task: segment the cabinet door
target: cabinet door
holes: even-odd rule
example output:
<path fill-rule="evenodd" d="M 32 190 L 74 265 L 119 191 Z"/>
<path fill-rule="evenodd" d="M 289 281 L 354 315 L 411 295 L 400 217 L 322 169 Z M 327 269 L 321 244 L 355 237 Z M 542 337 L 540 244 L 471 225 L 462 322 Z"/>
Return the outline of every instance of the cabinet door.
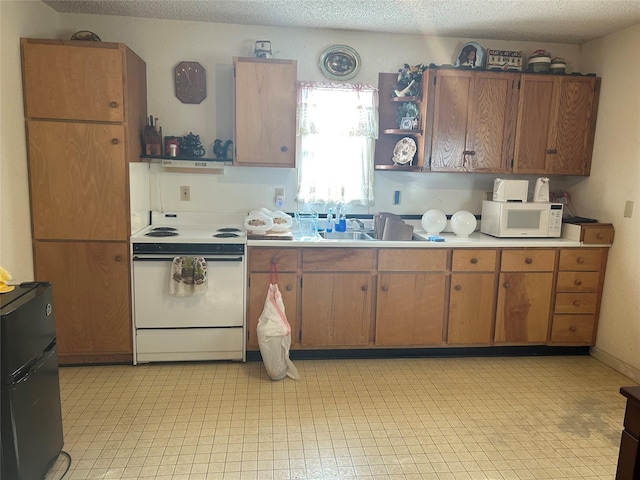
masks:
<path fill-rule="evenodd" d="M 443 337 L 444 307 L 446 297 L 445 280 L 445 275 L 440 273 L 390 273 L 379 275 L 377 296 L 375 344 L 387 346 L 441 345 Z"/>
<path fill-rule="evenodd" d="M 550 136 L 548 144 L 553 152 L 549 162 L 549 173 L 553 174 L 576 175 L 589 175 L 595 128 L 595 124 L 597 109 L 595 104 L 596 98 L 596 83 L 599 87 L 599 80 L 594 77 L 560 77 L 557 81 L 557 110 L 551 125 Z"/>
<path fill-rule="evenodd" d="M 480 172 L 504 172 L 511 163 L 513 152 L 518 89 L 517 85 L 519 74 L 492 73 L 488 72 L 474 72 L 469 123 L 466 142 L 465 169 L 469 171 Z"/>
<path fill-rule="evenodd" d="M 495 337 L 495 343 L 529 343 L 542 344 L 546 343 L 550 319 L 550 313 L 553 278 L 553 272 L 504 272 L 500 274 L 497 303 Z"/>
<path fill-rule="evenodd" d="M 470 344 L 489 345 L 492 339 L 493 309 L 495 294 L 495 281 L 496 275 L 492 273 L 454 273 L 451 277 L 451 287 L 449 303 L 449 315 L 447 343 L 452 345 L 461 344 Z"/>
<path fill-rule="evenodd" d="M 296 93 L 297 62 L 293 60 L 268 60 L 253 58 L 236 58 L 234 60 L 235 84 L 235 119 L 234 142 L 236 153 L 234 164 L 239 165 L 295 167 L 295 131 L 297 91 Z"/>
<path fill-rule="evenodd" d="M 372 279 L 371 274 L 359 273 L 312 273 L 303 275 L 301 315 L 301 344 L 306 347 L 363 346 L 369 344 L 372 316 L 372 297 L 371 293 Z"/>
<path fill-rule="evenodd" d="M 555 83 L 555 76 L 533 75 L 522 74 L 521 79 L 521 86 L 519 95 L 517 125 L 515 140 L 514 161 L 513 172 L 524 174 L 543 174 L 548 172 L 548 165 L 549 157 L 547 153 L 549 133 L 551 126 L 553 106 L 556 100 L 554 87 Z"/>
<path fill-rule="evenodd" d="M 39 281 L 48 281 L 52 283 L 59 354 L 62 363 L 75 357 L 84 357 L 86 361 L 132 361 L 130 281 L 128 256 L 129 246 L 127 242 L 58 242 L 36 241 L 34 246 L 35 278 Z"/>
<path fill-rule="evenodd" d="M 23 41 L 23 80 L 25 95 L 25 116 L 29 118 L 40 118 L 93 121 L 122 122 L 124 118 L 123 61 L 122 48 L 114 44 L 112 48 L 103 43 L 99 47 L 85 46 L 75 46 L 47 43 L 32 43 L 32 41 Z"/>
<path fill-rule="evenodd" d="M 259 348 L 256 332 L 258 320 L 264 308 L 265 301 L 270 283 L 270 273 L 252 273 L 249 278 L 247 319 L 248 331 L 247 350 L 258 350 Z M 298 282 L 296 273 L 278 273 L 278 284 L 282 297 L 286 316 L 291 328 L 291 345 L 295 346 L 297 339 L 296 331 Z"/>
<path fill-rule="evenodd" d="M 124 127 L 120 125 L 43 121 L 28 121 L 28 144 L 33 234 L 35 239 L 126 240 L 129 235 L 129 207 L 128 168 L 124 156 Z"/>
<path fill-rule="evenodd" d="M 438 171 L 465 171 L 466 136 L 472 92 L 472 72 L 456 70 L 439 70 L 436 76 L 431 161 L 431 170 Z"/>

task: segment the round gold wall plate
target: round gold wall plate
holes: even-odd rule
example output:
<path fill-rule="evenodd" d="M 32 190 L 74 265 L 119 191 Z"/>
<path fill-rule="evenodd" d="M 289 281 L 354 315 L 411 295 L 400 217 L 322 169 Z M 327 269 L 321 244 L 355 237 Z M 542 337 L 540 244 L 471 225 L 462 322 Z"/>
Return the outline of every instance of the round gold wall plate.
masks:
<path fill-rule="evenodd" d="M 356 76 L 360 69 L 361 63 L 360 56 L 356 50 L 346 45 L 334 45 L 325 49 L 320 56 L 319 66 L 325 77 L 334 80 L 348 80 Z"/>

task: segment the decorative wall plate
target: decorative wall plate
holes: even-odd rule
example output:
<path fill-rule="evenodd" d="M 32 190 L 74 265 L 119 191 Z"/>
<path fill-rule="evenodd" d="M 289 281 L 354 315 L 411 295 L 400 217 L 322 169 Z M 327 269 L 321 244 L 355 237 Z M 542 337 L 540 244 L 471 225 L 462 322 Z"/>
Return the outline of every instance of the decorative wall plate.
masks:
<path fill-rule="evenodd" d="M 392 162 L 397 165 L 411 164 L 412 161 L 417 149 L 416 143 L 413 138 L 408 137 L 404 137 L 396 143 L 393 153 Z"/>
<path fill-rule="evenodd" d="M 325 77 L 334 80 L 348 80 L 356 76 L 360 69 L 361 61 L 359 54 L 355 49 L 345 45 L 333 45 L 324 50 L 320 57 L 319 66 Z"/>
<path fill-rule="evenodd" d="M 469 42 L 464 44 L 455 60 L 455 67 L 481 69 L 485 68 L 485 49 L 476 42 Z"/>

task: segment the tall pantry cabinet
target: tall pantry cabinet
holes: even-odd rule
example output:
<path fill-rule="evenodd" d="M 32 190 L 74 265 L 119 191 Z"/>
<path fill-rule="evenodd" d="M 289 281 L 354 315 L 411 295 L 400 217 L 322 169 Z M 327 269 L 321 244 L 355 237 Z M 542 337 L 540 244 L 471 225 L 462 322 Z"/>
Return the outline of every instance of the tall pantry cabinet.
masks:
<path fill-rule="evenodd" d="M 132 361 L 131 304 L 129 243 L 130 227 L 129 187 L 129 161 L 139 160 L 141 152 L 141 134 L 146 120 L 146 63 L 125 45 L 113 43 L 28 39 L 21 39 L 24 100 L 26 122 L 35 278 L 50 281 L 53 287 L 60 364 Z"/>

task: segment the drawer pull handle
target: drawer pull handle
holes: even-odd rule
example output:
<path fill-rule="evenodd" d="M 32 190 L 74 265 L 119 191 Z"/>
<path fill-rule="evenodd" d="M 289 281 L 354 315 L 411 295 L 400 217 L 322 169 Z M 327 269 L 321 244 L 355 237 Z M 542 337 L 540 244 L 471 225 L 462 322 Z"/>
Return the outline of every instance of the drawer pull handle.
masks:
<path fill-rule="evenodd" d="M 578 286 L 582 285 L 582 281 L 578 279 L 576 279 L 574 283 L 575 283 L 576 286 Z"/>
<path fill-rule="evenodd" d="M 368 291 L 368 285 L 365 285 L 361 286 L 361 291 L 365 292 Z"/>
<path fill-rule="evenodd" d="M 471 258 L 470 263 L 472 264 L 476 264 L 478 263 L 478 259 L 476 258 Z"/>
<path fill-rule="evenodd" d="M 509 282 L 505 282 L 503 285 L 504 288 L 508 288 L 510 287 L 510 283 Z"/>
<path fill-rule="evenodd" d="M 117 138 L 112 138 L 111 141 L 112 144 L 115 145 L 119 144 L 119 139 Z"/>
<path fill-rule="evenodd" d="M 584 259 L 583 257 L 578 257 L 577 259 L 577 263 L 579 264 L 583 264 L 585 260 Z"/>
<path fill-rule="evenodd" d="M 287 292 L 288 291 L 290 291 L 294 288 L 293 287 L 291 284 L 287 284 L 285 288 Z"/>
<path fill-rule="evenodd" d="M 454 289 L 457 291 L 460 291 L 462 289 L 461 285 L 455 285 Z"/>
<path fill-rule="evenodd" d="M 475 155 L 476 153 L 475 151 L 471 150 L 465 150 L 464 152 L 463 150 L 463 155 Z"/>
<path fill-rule="evenodd" d="M 578 329 L 574 326 L 570 326 L 569 329 L 570 332 L 575 333 L 577 330 Z"/>
<path fill-rule="evenodd" d="M 545 153 L 550 154 L 557 154 L 557 149 L 550 149 Z"/>
<path fill-rule="evenodd" d="M 525 261 L 526 264 L 531 264 L 533 263 L 533 259 L 531 258 L 526 258 Z"/>
<path fill-rule="evenodd" d="M 383 292 L 387 292 L 388 290 L 388 285 L 383 285 L 382 284 L 381 289 Z"/>
<path fill-rule="evenodd" d="M 111 101 L 109 105 L 110 105 L 111 108 L 117 108 L 119 107 L 119 103 L 115 101 Z"/>
<path fill-rule="evenodd" d="M 573 305 L 577 307 L 581 305 L 581 302 L 577 300 L 576 299 L 573 303 Z"/>

